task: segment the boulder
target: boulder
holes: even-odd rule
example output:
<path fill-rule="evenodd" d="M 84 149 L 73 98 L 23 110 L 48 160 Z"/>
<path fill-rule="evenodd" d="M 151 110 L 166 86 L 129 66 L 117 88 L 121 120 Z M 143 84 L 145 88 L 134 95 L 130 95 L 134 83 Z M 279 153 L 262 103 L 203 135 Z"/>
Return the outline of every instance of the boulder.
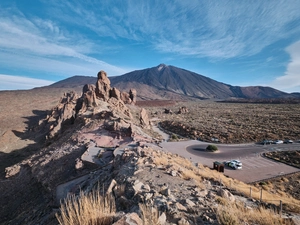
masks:
<path fill-rule="evenodd" d="M 131 104 L 132 102 L 131 97 L 130 99 L 130 94 L 126 92 L 122 92 L 121 95 L 121 100 L 126 104 Z"/>
<path fill-rule="evenodd" d="M 187 208 L 178 202 L 175 203 L 177 204 L 175 204 L 177 209 L 181 211 L 183 211 L 187 212 Z"/>
<path fill-rule="evenodd" d="M 116 222 L 112 224 L 114 225 L 143 225 L 143 221 L 141 219 L 138 215 L 137 213 L 129 213 L 131 214 L 127 214 L 119 220 Z"/>
<path fill-rule="evenodd" d="M 230 201 L 230 202 L 234 202 L 235 201 L 235 197 L 227 190 L 223 189 L 219 189 L 217 193 L 218 195 Z"/>
<path fill-rule="evenodd" d="M 17 175 L 20 171 L 21 170 L 21 166 L 19 165 L 13 165 L 13 166 L 5 168 L 5 174 L 6 172 L 5 178 L 7 178 Z"/>
<path fill-rule="evenodd" d="M 166 218 L 167 220 L 166 215 L 164 212 L 159 216 L 158 221 L 158 223 L 161 225 L 165 225 L 166 223 Z"/>
<path fill-rule="evenodd" d="M 83 168 L 83 163 L 81 159 L 77 158 L 76 157 L 75 164 L 75 169 L 77 170 Z"/>
<path fill-rule="evenodd" d="M 142 108 L 140 112 L 140 122 L 141 126 L 145 128 L 149 128 L 150 126 L 150 122 L 149 120 L 147 111 L 143 108 Z"/>
<path fill-rule="evenodd" d="M 109 96 L 110 98 L 113 97 L 119 100 L 121 100 L 121 93 L 117 88 L 113 87 L 110 91 L 110 95 Z"/>

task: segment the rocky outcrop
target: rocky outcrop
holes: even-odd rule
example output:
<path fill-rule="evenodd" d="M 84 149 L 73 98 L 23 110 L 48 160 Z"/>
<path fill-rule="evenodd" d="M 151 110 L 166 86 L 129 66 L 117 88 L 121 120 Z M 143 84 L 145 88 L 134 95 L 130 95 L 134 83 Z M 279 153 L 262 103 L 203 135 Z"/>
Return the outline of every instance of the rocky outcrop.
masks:
<path fill-rule="evenodd" d="M 112 98 L 112 97 L 117 99 L 118 100 L 122 100 L 121 97 L 121 93 L 117 88 L 113 87 L 110 91 L 110 96 L 108 97 Z"/>
<path fill-rule="evenodd" d="M 184 107 L 180 107 L 178 113 L 179 114 L 184 114 L 188 113 L 188 111 L 187 107 L 183 106 Z"/>
<path fill-rule="evenodd" d="M 83 93 L 81 98 L 82 104 L 80 108 L 81 111 L 85 111 L 89 108 L 91 107 L 95 107 L 97 106 L 96 95 L 96 91 L 95 93 L 96 87 L 97 86 L 90 84 L 85 84 L 83 88 Z"/>
<path fill-rule="evenodd" d="M 122 92 L 121 95 L 121 100 L 126 104 L 130 104 L 135 105 L 136 103 L 137 93 L 135 89 L 130 89 L 129 93 L 125 92 Z"/>
<path fill-rule="evenodd" d="M 132 102 L 130 103 L 135 104 L 136 104 L 137 94 L 137 93 L 136 89 L 130 89 L 129 94 L 129 96 Z"/>
<path fill-rule="evenodd" d="M 140 125 L 145 128 L 149 128 L 150 126 L 150 122 L 149 120 L 147 111 L 143 108 L 140 110 Z"/>
<path fill-rule="evenodd" d="M 118 115 L 118 114 L 122 117 L 126 117 L 131 118 L 132 116 L 130 111 L 122 99 L 124 96 L 128 96 L 127 103 L 131 104 L 135 102 L 136 96 L 136 91 L 132 90 L 126 95 L 122 93 L 116 88 L 110 88 L 110 81 L 107 76 L 106 72 L 101 71 L 97 74 L 98 78 L 96 85 L 90 84 L 85 84 L 82 91 L 82 95 L 79 99 L 75 92 L 73 92 L 64 94 L 64 95 L 57 107 L 53 109 L 46 119 L 40 122 L 40 124 L 44 124 L 49 132 L 46 138 L 50 139 L 56 136 L 61 130 L 63 124 L 72 124 L 79 115 L 94 115 L 101 111 L 105 108 L 106 110 L 110 110 Z"/>
<path fill-rule="evenodd" d="M 101 70 L 98 74 L 97 76 L 98 78 L 96 85 L 96 95 L 97 97 L 106 101 L 109 99 L 110 85 L 110 80 L 109 80 L 105 71 Z"/>
<path fill-rule="evenodd" d="M 76 93 L 75 92 L 71 92 L 69 93 L 65 93 L 63 97 L 61 99 L 58 105 L 52 110 L 51 114 L 47 116 L 47 117 L 44 121 L 44 123 L 49 131 L 49 133 L 46 138 L 52 138 L 56 135 L 60 133 L 63 124 L 72 124 L 74 121 L 76 117 L 76 106 L 78 97 Z"/>

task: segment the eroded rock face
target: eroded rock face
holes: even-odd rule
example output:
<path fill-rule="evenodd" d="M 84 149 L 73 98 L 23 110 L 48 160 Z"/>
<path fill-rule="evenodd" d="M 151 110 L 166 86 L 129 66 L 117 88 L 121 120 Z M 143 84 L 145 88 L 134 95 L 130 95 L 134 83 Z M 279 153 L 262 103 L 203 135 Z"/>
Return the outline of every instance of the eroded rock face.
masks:
<path fill-rule="evenodd" d="M 135 105 L 136 103 L 137 94 L 135 89 L 130 89 L 129 93 L 125 92 L 122 92 L 121 95 L 121 100 L 126 104 L 130 104 Z"/>
<path fill-rule="evenodd" d="M 130 103 L 132 104 L 136 104 L 137 92 L 135 89 L 130 89 L 129 94 L 129 96 L 132 102 Z"/>
<path fill-rule="evenodd" d="M 98 74 L 98 79 L 96 85 L 96 95 L 97 97 L 106 101 L 109 99 L 110 89 L 111 89 L 110 84 L 110 80 L 109 80 L 105 71 L 101 70 Z"/>
<path fill-rule="evenodd" d="M 47 116 L 46 120 L 47 126 L 48 126 L 50 131 L 48 137 L 48 138 L 52 138 L 60 132 L 62 124 L 67 123 L 71 124 L 74 122 L 76 115 L 76 110 L 75 112 L 78 96 L 75 92 L 71 92 L 69 93 L 65 93 L 63 97 L 61 99 L 59 104 L 53 109 L 51 114 Z"/>
<path fill-rule="evenodd" d="M 83 86 L 82 103 L 83 101 L 81 108 L 82 111 L 86 111 L 87 108 L 91 107 L 95 107 L 97 106 L 96 95 L 96 91 L 95 93 L 96 87 L 96 86 L 91 84 L 87 84 Z"/>
<path fill-rule="evenodd" d="M 127 107 L 123 101 L 117 99 L 112 97 L 108 99 L 108 102 L 112 108 L 114 110 L 122 113 L 126 116 L 130 118 L 132 117 L 130 111 Z"/>
<path fill-rule="evenodd" d="M 150 122 L 149 120 L 147 111 L 143 108 L 142 108 L 140 112 L 140 122 L 141 126 L 145 128 L 149 128 L 150 126 Z"/>
<path fill-rule="evenodd" d="M 121 100 L 121 93 L 117 88 L 113 87 L 110 91 L 110 97 L 109 95 L 110 98 L 113 97 L 119 100 Z"/>

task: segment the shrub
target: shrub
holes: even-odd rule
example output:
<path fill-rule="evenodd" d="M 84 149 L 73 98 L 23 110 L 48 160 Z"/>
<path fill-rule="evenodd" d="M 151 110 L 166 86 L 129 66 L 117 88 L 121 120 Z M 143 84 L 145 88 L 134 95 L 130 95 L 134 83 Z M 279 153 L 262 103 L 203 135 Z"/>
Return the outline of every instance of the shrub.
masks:
<path fill-rule="evenodd" d="M 208 145 L 206 149 L 208 151 L 212 151 L 213 152 L 218 150 L 217 146 L 213 145 Z"/>
<path fill-rule="evenodd" d="M 82 191 L 79 196 L 72 195 L 68 196 L 64 203 L 61 204 L 60 210 L 60 214 L 56 214 L 56 217 L 60 225 L 88 224 L 91 225 L 108 225 L 112 224 L 116 208 L 115 203 L 115 199 L 110 195 L 105 196 L 101 196 L 99 189 L 91 192 L 92 193 L 84 194 Z"/>
<path fill-rule="evenodd" d="M 178 140 L 178 136 L 177 135 L 173 133 L 171 137 L 173 140 Z"/>

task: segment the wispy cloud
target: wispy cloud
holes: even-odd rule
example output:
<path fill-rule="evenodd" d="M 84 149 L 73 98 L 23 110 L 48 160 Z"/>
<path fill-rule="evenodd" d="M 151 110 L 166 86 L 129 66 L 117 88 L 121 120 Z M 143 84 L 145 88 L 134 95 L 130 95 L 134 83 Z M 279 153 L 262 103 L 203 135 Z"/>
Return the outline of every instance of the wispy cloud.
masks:
<path fill-rule="evenodd" d="M 300 88 L 300 41 L 299 41 L 295 43 L 286 48 L 286 50 L 289 54 L 291 59 L 287 66 L 287 67 L 286 71 L 284 75 L 276 78 L 275 80 L 271 85 L 276 88 L 290 92 L 299 92 Z"/>
<path fill-rule="evenodd" d="M 20 76 L 15 76 L 0 74 L 0 90 L 16 90 L 29 89 L 37 87 L 45 86 L 49 85 L 53 83 L 53 81 L 50 81 L 41 79 L 37 79 Z"/>
<path fill-rule="evenodd" d="M 300 22 L 300 5 L 295 2 L 277 1 L 242 2 L 238 4 L 234 1 L 189 1 L 185 2 L 179 0 L 171 2 L 163 1 L 102 1 L 98 5 L 90 2 L 82 4 L 64 1 L 67 7 L 61 7 L 61 3 L 59 0 L 59 7 L 64 9 L 71 10 L 71 14 L 55 14 L 71 22 L 87 27 L 103 37 L 122 38 L 128 39 L 134 41 L 146 41 L 158 51 L 175 53 L 202 57 L 231 58 L 241 56 L 247 56 L 256 54 L 269 45 L 277 41 L 290 36 L 291 34 L 300 33 L 300 27 L 295 25 Z M 91 12 L 91 8 L 98 9 Z M 82 23 L 83 20 L 88 23 Z"/>
<path fill-rule="evenodd" d="M 36 63 L 36 61 L 44 61 L 44 65 L 49 71 L 47 72 L 57 72 L 55 64 L 52 68 L 47 65 L 46 59 L 53 64 L 56 61 L 62 60 L 68 62 L 75 61 L 74 68 L 78 64 L 82 64 L 86 62 L 86 69 L 89 70 L 88 66 L 98 67 L 98 70 L 102 69 L 107 70 L 110 74 L 115 75 L 121 74 L 128 71 L 105 62 L 94 57 L 89 56 L 88 53 L 94 53 L 94 48 L 96 48 L 92 42 L 77 34 L 71 34 L 67 31 L 63 31 L 58 25 L 50 20 L 45 20 L 37 17 L 29 19 L 16 9 L 12 12 L 2 11 L 2 15 L 0 17 L 0 47 L 3 52 L 0 56 L 0 62 L 3 63 L 7 60 L 7 55 L 13 55 L 18 52 L 17 57 L 24 56 L 23 60 L 28 62 L 33 59 L 27 69 L 34 70 L 38 70 L 42 65 Z M 72 69 L 72 64 L 68 71 L 72 71 L 72 73 L 65 74 L 69 76 L 80 72 Z M 24 63 L 23 63 L 23 70 L 25 65 Z"/>

